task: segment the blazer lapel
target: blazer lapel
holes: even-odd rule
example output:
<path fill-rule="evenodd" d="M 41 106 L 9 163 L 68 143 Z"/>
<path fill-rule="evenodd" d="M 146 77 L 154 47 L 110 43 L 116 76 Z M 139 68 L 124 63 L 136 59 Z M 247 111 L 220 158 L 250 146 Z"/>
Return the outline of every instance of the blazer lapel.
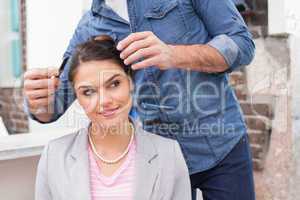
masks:
<path fill-rule="evenodd" d="M 149 136 L 150 133 L 144 131 L 141 126 L 138 122 L 134 122 L 135 128 L 135 133 L 137 145 L 136 166 L 136 176 L 135 189 L 134 200 L 148 200 L 153 199 L 155 185 L 157 181 L 159 174 L 158 172 L 159 170 L 157 162 L 157 158 L 159 155 L 154 145 Z M 90 182 L 89 171 L 89 165 L 87 145 L 88 144 L 87 135 L 87 129 L 82 129 L 77 137 L 71 150 L 70 156 L 72 161 L 69 168 L 68 167 L 69 173 L 70 189 L 69 194 L 72 194 L 70 199 L 75 200 L 91 200 Z"/>
<path fill-rule="evenodd" d="M 89 169 L 89 164 L 87 146 L 87 134 L 86 129 L 82 129 L 76 139 L 73 148 L 71 152 L 71 159 L 73 159 L 73 161 L 69 169 L 70 169 L 70 174 L 69 174 L 71 187 L 70 188 L 70 194 L 73 194 L 71 199 L 74 200 L 91 200 L 90 182 Z"/>
<path fill-rule="evenodd" d="M 145 132 L 139 124 L 135 123 L 136 133 L 135 131 L 136 136 L 137 148 L 136 171 L 136 178 L 135 193 L 134 200 L 148 200 L 153 199 L 153 193 L 156 182 L 158 178 L 158 167 L 157 160 L 158 154 L 156 149 L 148 134 L 151 134 Z"/>

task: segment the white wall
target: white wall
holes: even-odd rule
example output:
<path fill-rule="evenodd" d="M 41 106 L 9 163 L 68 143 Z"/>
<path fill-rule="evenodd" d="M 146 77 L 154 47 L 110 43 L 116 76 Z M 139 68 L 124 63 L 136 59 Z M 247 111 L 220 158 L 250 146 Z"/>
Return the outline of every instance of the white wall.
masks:
<path fill-rule="evenodd" d="M 287 29 L 288 33 L 289 33 L 293 35 L 300 36 L 300 1 L 298 0 L 285 0 L 286 2 L 286 15 L 285 20 L 286 18 Z"/>
<path fill-rule="evenodd" d="M 269 12 L 269 17 L 268 15 L 269 21 L 269 33 L 272 34 L 279 34 L 286 33 L 296 35 L 300 35 L 300 1 L 298 0 L 268 0 Z"/>
<path fill-rule="evenodd" d="M 293 104 L 292 102 L 293 110 L 292 108 L 293 118 L 295 121 L 294 125 L 298 127 L 294 130 L 298 140 L 300 137 L 300 109 L 299 105 L 300 101 L 300 78 L 299 80 L 300 72 L 300 17 L 300 1 L 298 0 L 285 0 L 286 2 L 286 10 L 287 15 L 286 16 L 287 30 L 290 35 L 290 41 L 291 63 L 291 92 L 293 99 L 292 98 Z"/>
<path fill-rule="evenodd" d="M 58 67 L 62 60 L 62 56 L 77 25 L 87 5 L 86 0 L 27 0 L 27 41 L 28 61 L 27 65 L 29 68 L 40 67 Z"/>
<path fill-rule="evenodd" d="M 287 1 L 285 0 L 268 0 L 268 7 L 269 5 L 268 11 L 268 15 L 269 21 L 268 19 L 269 29 L 269 34 L 274 35 L 279 34 L 283 34 L 287 32 L 286 21 L 286 14 L 287 10 L 286 9 L 286 5 Z"/>
<path fill-rule="evenodd" d="M 294 137 L 295 141 L 299 141 L 300 137 L 300 106 L 299 108 L 300 100 L 300 78 L 299 80 L 300 74 L 300 32 L 300 0 L 287 0 L 288 10 L 288 14 L 286 18 L 288 26 L 288 31 L 290 34 L 290 40 L 291 62 L 291 71 L 292 79 L 291 83 L 292 105 L 292 113 L 293 127 Z M 300 150 L 300 144 L 296 147 Z M 300 164 L 298 171 L 300 175 Z M 300 154 L 298 160 L 300 161 Z"/>
<path fill-rule="evenodd" d="M 299 108 L 300 100 L 300 47 L 300 0 L 282 0 L 285 4 L 285 16 L 286 30 L 289 35 L 290 50 L 291 60 L 290 72 L 291 76 L 291 80 L 289 84 L 289 93 L 291 97 L 291 120 L 293 139 L 293 152 L 294 173 L 292 177 L 290 177 L 290 184 L 289 199 L 295 199 L 299 197 L 300 193 L 300 141 L 300 106 Z"/>

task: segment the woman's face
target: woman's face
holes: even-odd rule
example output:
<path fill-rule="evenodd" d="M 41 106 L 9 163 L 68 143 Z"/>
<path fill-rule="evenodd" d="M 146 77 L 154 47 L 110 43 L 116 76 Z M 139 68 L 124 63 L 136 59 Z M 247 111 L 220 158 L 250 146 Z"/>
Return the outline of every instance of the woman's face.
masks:
<path fill-rule="evenodd" d="M 104 60 L 102 61 L 91 61 L 80 64 L 73 79 L 74 88 L 79 103 L 82 107 L 91 121 L 105 127 L 109 127 L 118 126 L 122 122 L 128 120 L 128 116 L 132 105 L 131 91 L 133 86 L 130 78 L 124 71 L 121 66 L 112 60 Z"/>

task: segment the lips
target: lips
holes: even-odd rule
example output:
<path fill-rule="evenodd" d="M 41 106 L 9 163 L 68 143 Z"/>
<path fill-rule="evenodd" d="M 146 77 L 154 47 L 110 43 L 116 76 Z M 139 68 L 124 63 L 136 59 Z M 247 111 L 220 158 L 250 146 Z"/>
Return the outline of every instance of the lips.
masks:
<path fill-rule="evenodd" d="M 117 108 L 107 109 L 103 110 L 105 111 L 99 112 L 100 116 L 101 114 L 102 116 L 108 118 L 106 117 L 111 117 L 116 114 L 119 109 L 119 107 L 115 107 Z"/>

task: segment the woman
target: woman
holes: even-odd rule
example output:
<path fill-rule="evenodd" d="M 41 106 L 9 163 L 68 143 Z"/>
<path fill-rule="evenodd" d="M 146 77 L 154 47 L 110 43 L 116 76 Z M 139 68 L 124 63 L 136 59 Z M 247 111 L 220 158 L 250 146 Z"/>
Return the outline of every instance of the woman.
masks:
<path fill-rule="evenodd" d="M 128 74 L 129 68 L 124 65 L 112 39 L 107 36 L 102 37 L 86 42 L 78 47 L 73 57 L 69 73 L 69 78 L 74 88 L 78 101 L 91 121 L 89 125 L 75 133 L 50 142 L 45 149 L 39 164 L 36 185 L 36 200 L 69 199 L 76 200 L 96 200 L 100 199 L 111 200 L 120 199 L 125 200 L 156 200 L 160 199 L 169 200 L 191 200 L 189 176 L 187 168 L 179 146 L 177 142 L 143 131 L 139 124 L 129 118 L 129 114 L 132 104 L 131 92 L 133 88 L 132 80 Z"/>

